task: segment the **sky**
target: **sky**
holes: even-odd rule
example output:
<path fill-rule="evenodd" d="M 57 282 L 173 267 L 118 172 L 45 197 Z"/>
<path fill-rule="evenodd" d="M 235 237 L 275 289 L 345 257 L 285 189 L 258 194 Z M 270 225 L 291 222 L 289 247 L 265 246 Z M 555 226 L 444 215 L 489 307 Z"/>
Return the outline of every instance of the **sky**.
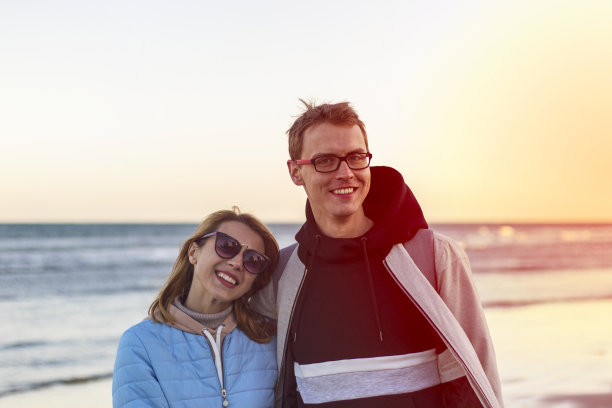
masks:
<path fill-rule="evenodd" d="M 213 211 L 235 205 L 267 222 L 302 222 L 306 194 L 291 182 L 287 172 L 287 130 L 301 110 L 300 97 L 317 103 L 350 101 L 366 125 L 374 165 L 392 166 L 400 171 L 418 199 L 429 222 L 612 222 L 612 1 L 560 1 L 454 2 L 418 1 L 242 1 L 4 1 L 0 3 L 0 222 L 197 222 Z"/>

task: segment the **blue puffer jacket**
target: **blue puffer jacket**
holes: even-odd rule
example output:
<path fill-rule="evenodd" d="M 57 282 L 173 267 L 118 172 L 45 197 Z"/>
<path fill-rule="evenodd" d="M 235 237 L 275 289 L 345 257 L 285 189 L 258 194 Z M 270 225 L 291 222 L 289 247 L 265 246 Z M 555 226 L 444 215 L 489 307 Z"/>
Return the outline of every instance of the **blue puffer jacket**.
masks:
<path fill-rule="evenodd" d="M 128 329 L 122 336 L 119 343 L 113 375 L 113 406 L 130 408 L 141 407 L 223 407 L 222 390 L 211 345 L 200 329 L 199 334 L 194 320 L 184 315 L 182 321 L 186 317 L 189 321 L 178 328 L 161 323 L 156 323 L 148 319 Z M 240 329 L 232 327 L 231 323 L 223 330 L 224 336 L 221 349 L 222 371 L 227 400 L 229 408 L 248 407 L 273 407 L 275 383 L 277 375 L 276 354 L 276 338 L 265 344 L 256 343 L 247 337 Z M 170 311 L 175 315 L 178 309 Z"/>

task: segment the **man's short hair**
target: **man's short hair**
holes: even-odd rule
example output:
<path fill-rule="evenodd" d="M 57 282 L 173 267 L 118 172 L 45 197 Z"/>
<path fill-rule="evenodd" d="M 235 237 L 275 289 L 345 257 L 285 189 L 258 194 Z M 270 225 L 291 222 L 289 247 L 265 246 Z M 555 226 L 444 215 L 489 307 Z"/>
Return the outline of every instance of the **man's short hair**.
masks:
<path fill-rule="evenodd" d="M 289 155 L 292 160 L 300 159 L 303 146 L 303 136 L 305 131 L 312 126 L 322 123 L 328 123 L 341 126 L 351 126 L 358 125 L 363 135 L 366 147 L 369 152 L 366 129 L 364 124 L 360 119 L 355 110 L 351 107 L 349 102 L 343 102 L 332 104 L 327 104 L 315 105 L 314 102 L 307 102 L 302 99 L 298 99 L 305 105 L 305 110 L 295 121 L 287 133 L 289 137 Z"/>

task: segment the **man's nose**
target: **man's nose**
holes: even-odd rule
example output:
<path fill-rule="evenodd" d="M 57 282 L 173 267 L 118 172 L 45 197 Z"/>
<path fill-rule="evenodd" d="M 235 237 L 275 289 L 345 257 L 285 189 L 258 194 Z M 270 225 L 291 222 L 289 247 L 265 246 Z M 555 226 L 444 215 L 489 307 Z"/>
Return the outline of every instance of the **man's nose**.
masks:
<path fill-rule="evenodd" d="M 336 172 L 336 177 L 341 178 L 352 178 L 354 175 L 353 171 L 348 165 L 346 161 L 341 161 L 339 167 Z"/>

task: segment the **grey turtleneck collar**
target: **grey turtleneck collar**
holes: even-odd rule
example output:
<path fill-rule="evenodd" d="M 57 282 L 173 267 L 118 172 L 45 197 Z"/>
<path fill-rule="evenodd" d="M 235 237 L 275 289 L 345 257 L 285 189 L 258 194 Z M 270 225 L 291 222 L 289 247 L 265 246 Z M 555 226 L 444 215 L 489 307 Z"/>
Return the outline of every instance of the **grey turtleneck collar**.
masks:
<path fill-rule="evenodd" d="M 196 312 L 188 308 L 182 304 L 178 297 L 174 301 L 174 305 L 180 310 L 207 328 L 216 330 L 226 318 L 233 310 L 233 303 L 227 308 L 217 313 L 211 314 L 205 314 Z"/>

